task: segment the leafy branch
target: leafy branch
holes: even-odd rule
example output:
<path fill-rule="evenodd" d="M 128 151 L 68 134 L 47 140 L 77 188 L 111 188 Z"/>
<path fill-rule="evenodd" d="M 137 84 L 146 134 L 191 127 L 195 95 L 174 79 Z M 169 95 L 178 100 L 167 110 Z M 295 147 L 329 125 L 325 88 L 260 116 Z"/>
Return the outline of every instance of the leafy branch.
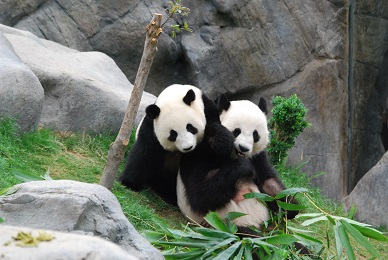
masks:
<path fill-rule="evenodd" d="M 168 9 L 169 13 L 169 15 L 166 19 L 162 24 L 161 27 L 163 27 L 167 22 L 169 20 L 175 15 L 183 16 L 187 16 L 190 12 L 191 10 L 181 4 L 181 0 L 176 0 L 176 2 L 172 1 L 169 1 L 170 8 Z M 183 30 L 191 33 L 193 31 L 185 21 L 182 28 L 179 24 L 175 24 L 170 26 L 172 30 L 171 33 L 173 38 L 175 38 L 177 33 L 180 33 L 182 29 Z"/>
<path fill-rule="evenodd" d="M 278 214 L 272 216 L 268 222 L 274 223 L 279 222 L 271 230 L 267 231 L 268 223 L 264 223 L 262 230 L 252 229 L 257 232 L 258 236 L 252 236 L 237 233 L 237 226 L 231 221 L 245 214 L 232 211 L 222 218 L 216 212 L 211 212 L 204 218 L 213 229 L 202 227 L 197 224 L 193 227 L 183 226 L 183 231 L 169 228 L 164 224 L 160 226 L 163 231 L 145 231 L 144 234 L 148 241 L 163 248 L 163 253 L 166 259 L 252 259 L 252 255 L 256 255 L 261 259 L 306 259 L 294 245 L 298 243 L 308 248 L 310 252 L 309 256 L 318 259 L 342 259 L 344 248 L 349 259 L 355 259 L 355 254 L 349 238 L 352 237 L 357 243 L 366 248 L 373 257 L 379 257 L 378 253 L 368 240 L 368 238 L 387 242 L 388 238 L 379 231 L 366 224 L 343 217 L 331 215 L 318 208 L 308 195 L 308 190 L 301 188 L 286 189 L 274 197 L 259 193 L 248 193 L 245 198 L 255 198 L 263 202 L 276 201 L 280 209 Z M 305 206 L 286 203 L 280 199 L 290 196 L 295 196 L 298 192 L 304 195 L 320 213 L 309 213 L 297 215 L 297 219 L 305 219 L 301 226 L 308 227 L 322 221 L 326 221 L 331 224 L 334 234 L 336 249 L 332 252 L 328 235 L 326 243 L 310 235 L 311 231 L 305 229 L 289 226 L 284 214 L 285 210 L 298 210 L 306 208 Z"/>

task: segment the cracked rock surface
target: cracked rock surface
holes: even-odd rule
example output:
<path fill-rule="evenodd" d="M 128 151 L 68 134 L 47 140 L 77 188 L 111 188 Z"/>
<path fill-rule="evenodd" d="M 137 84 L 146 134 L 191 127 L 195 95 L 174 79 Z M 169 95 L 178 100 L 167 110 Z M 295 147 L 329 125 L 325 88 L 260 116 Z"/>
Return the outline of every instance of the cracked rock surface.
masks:
<path fill-rule="evenodd" d="M 0 209 L 1 215 L 6 221 L 2 224 L 22 227 L 26 227 L 76 233 L 97 236 L 110 241 L 116 244 L 126 251 L 141 259 L 164 259 L 160 252 L 149 244 L 134 228 L 124 215 L 122 211 L 119 203 L 114 195 L 104 187 L 100 185 L 83 183 L 74 181 L 62 180 L 56 180 L 54 181 L 37 181 L 20 184 L 15 186 L 15 193 L 4 197 L 0 197 Z"/>

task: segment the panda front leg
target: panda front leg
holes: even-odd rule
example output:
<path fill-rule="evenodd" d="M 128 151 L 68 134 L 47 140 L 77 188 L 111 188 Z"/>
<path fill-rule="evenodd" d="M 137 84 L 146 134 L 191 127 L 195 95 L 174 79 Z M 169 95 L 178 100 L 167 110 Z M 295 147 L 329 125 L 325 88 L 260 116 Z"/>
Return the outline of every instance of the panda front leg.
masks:
<path fill-rule="evenodd" d="M 262 152 L 252 157 L 252 161 L 257 175 L 255 182 L 259 188 L 260 191 L 271 196 L 276 196 L 280 192 L 286 189 L 286 188 L 279 178 L 277 173 L 271 163 L 266 152 L 267 151 L 262 151 Z M 294 204 L 300 204 L 293 196 L 288 196 L 290 197 L 280 199 L 282 201 Z M 293 219 L 300 212 L 296 210 L 287 211 L 286 215 L 288 219 Z M 275 201 L 268 203 L 269 208 L 274 212 L 278 212 L 278 206 Z"/>

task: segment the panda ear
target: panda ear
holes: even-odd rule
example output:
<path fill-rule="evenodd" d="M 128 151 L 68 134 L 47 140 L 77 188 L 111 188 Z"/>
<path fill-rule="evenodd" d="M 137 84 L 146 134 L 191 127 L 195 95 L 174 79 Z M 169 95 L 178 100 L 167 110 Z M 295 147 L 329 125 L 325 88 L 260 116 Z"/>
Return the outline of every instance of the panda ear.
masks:
<path fill-rule="evenodd" d="M 191 88 L 186 94 L 184 98 L 183 99 L 184 103 L 188 105 L 189 107 L 191 104 L 195 99 L 196 98 L 195 93 Z"/>
<path fill-rule="evenodd" d="M 218 104 L 217 104 L 219 109 L 221 110 L 219 111 L 225 110 L 226 112 L 229 108 L 231 104 L 229 100 L 226 95 L 227 94 L 221 94 L 218 100 Z"/>
<path fill-rule="evenodd" d="M 148 118 L 152 120 L 156 119 L 159 115 L 160 113 L 160 109 L 157 105 L 153 104 L 151 105 L 149 105 L 146 109 L 146 114 L 147 118 Z"/>
<path fill-rule="evenodd" d="M 259 101 L 258 107 L 263 111 L 265 115 L 267 115 L 269 111 L 268 110 L 267 103 L 265 98 L 261 97 Z"/>

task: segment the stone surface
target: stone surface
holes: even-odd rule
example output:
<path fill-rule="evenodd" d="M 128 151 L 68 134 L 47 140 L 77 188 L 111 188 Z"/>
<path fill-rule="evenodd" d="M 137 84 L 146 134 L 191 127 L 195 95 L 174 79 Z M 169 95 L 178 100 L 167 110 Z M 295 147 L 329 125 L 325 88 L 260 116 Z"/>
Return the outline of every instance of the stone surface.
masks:
<path fill-rule="evenodd" d="M 110 131 L 117 132 L 121 125 L 133 87 L 112 59 L 100 52 L 80 52 L 50 41 L 38 38 L 32 34 L 0 25 L 0 32 L 3 32 L 7 40 L 11 43 L 17 54 L 21 59 L 37 76 L 45 91 L 45 95 L 40 120 L 40 124 L 48 128 L 63 131 L 103 132 Z M 136 124 L 140 122 L 146 106 L 154 102 L 155 96 L 144 92 L 136 120 Z"/>
<path fill-rule="evenodd" d="M 349 163 L 350 167 L 349 172 L 349 192 L 353 188 L 366 172 L 378 162 L 385 152 L 380 135 L 382 131 L 382 120 L 381 116 L 388 94 L 388 80 L 381 81 L 388 69 L 388 2 L 383 0 L 375 0 L 371 1 L 363 0 L 355 0 L 353 20 L 354 24 L 353 32 L 354 56 L 352 71 L 352 92 L 349 97 L 351 110 L 349 112 L 352 119 L 351 126 Z"/>
<path fill-rule="evenodd" d="M 41 114 L 44 97 L 44 91 L 38 79 L 32 71 L 23 63 L 15 52 L 12 46 L 2 33 L 0 31 L 0 114 L 0 118 L 11 117 L 16 118 L 21 131 L 26 131 L 31 130 L 37 127 Z"/>
<path fill-rule="evenodd" d="M 42 242 L 36 247 L 24 247 L 16 246 L 13 237 L 16 237 L 19 232 L 31 233 L 32 236 L 37 237 L 42 230 L 32 229 L 31 228 L 0 225 L 1 232 L 0 235 L 0 245 L 1 259 L 8 260 L 12 260 L 21 259 L 25 260 L 46 259 L 69 260 L 95 260 L 104 259 L 127 260 L 135 260 L 139 258 L 131 255 L 118 246 L 108 241 L 97 237 L 66 233 L 48 230 L 43 230 L 55 238 L 50 241 Z"/>
<path fill-rule="evenodd" d="M 298 163 L 302 154 L 311 161 L 304 168 L 309 176 L 319 172 L 327 173 L 313 180 L 329 196 L 340 200 L 381 157 L 383 152 L 379 136 L 381 132 L 381 121 L 380 110 L 387 97 L 387 83 L 385 75 L 387 70 L 388 4 L 387 0 L 353 0 L 349 14 L 350 0 L 333 0 L 325 1 L 303 0 L 277 1 L 260 0 L 252 1 L 199 0 L 183 2 L 193 11 L 185 19 L 193 29 L 194 34 L 184 33 L 173 39 L 169 36 L 170 29 L 166 26 L 159 41 L 158 51 L 145 90 L 156 95 L 168 85 L 175 83 L 196 85 L 212 98 L 223 92 L 228 92 L 232 98 L 244 97 L 256 103 L 261 94 L 270 99 L 272 94 L 287 96 L 294 91 L 310 111 L 308 117 L 315 124 L 298 138 L 297 147 L 290 152 L 290 163 Z M 55 1 L 35 0 L 26 1 L 17 0 L 0 2 L 0 23 L 32 32 L 36 35 L 81 51 L 102 51 L 112 58 L 132 82 L 135 77 L 143 48 L 145 28 L 154 12 L 162 13 L 166 17 L 167 0 L 115 1 L 59 0 Z M 317 78 L 307 77 L 307 73 L 323 78 L 322 82 Z M 182 23 L 181 19 L 166 24 Z M 332 139 L 334 128 L 339 130 Z M 319 94 L 314 98 L 309 92 Z M 333 97 L 331 93 L 338 93 L 338 97 Z M 332 108 L 339 108 L 339 114 Z"/>
<path fill-rule="evenodd" d="M 295 165 L 299 165 L 306 161 L 309 162 L 301 168 L 303 172 L 314 175 L 320 172 L 326 172 L 324 174 L 312 179 L 313 183 L 322 187 L 321 192 L 325 195 L 341 201 L 343 195 L 341 192 L 345 183 L 343 177 L 339 172 L 345 171 L 346 159 L 342 156 L 346 153 L 347 145 L 347 141 L 344 137 L 347 130 L 345 122 L 347 122 L 347 81 L 346 76 L 347 64 L 341 61 L 331 60 L 314 60 L 309 63 L 291 79 L 251 97 L 257 101 L 261 95 L 267 99 L 276 95 L 289 96 L 295 93 L 299 93 L 298 96 L 308 109 L 307 116 L 307 120 L 311 123 L 311 127 L 307 128 L 296 140 L 295 146 L 291 149 L 288 159 L 288 164 Z M 233 97 L 239 99 L 248 99 L 250 94 L 242 94 Z"/>
<path fill-rule="evenodd" d="M 376 226 L 383 226 L 388 227 L 388 220 L 387 216 L 388 206 L 388 152 L 386 152 L 379 162 L 370 170 L 364 176 L 358 183 L 354 189 L 345 200 L 345 207 L 348 211 L 353 205 L 358 209 L 355 216 L 357 220 Z"/>
<path fill-rule="evenodd" d="M 2 216 L 5 220 L 4 224 L 9 225 L 42 229 L 90 234 L 104 238 L 118 245 L 126 251 L 141 259 L 163 259 L 161 253 L 153 247 L 141 236 L 137 232 L 124 215 L 116 198 L 110 191 L 100 185 L 83 183 L 73 181 L 60 180 L 56 181 L 39 181 L 20 184 L 14 187 L 18 190 L 11 195 L 4 197 L 0 197 L 0 211 Z"/>

